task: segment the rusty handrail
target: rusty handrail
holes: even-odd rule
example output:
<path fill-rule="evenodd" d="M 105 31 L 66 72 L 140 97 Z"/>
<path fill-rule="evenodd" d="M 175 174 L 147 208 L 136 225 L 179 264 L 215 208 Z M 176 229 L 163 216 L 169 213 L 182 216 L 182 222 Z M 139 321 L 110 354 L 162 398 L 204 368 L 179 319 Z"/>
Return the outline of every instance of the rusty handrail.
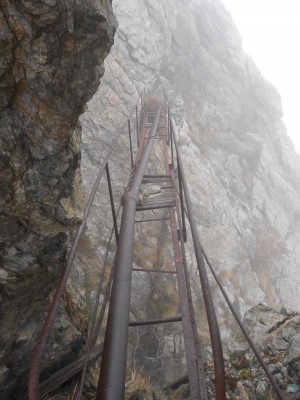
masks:
<path fill-rule="evenodd" d="M 162 106 L 162 101 L 158 108 L 153 126 L 149 135 L 151 139 L 147 140 L 145 147 L 133 173 L 132 179 L 123 197 L 123 209 L 116 260 L 116 264 L 105 336 L 104 347 L 96 398 L 98 400 L 123 400 L 125 387 L 127 344 L 131 285 L 133 246 L 136 208 L 139 199 L 139 191 L 154 141 Z"/>
<path fill-rule="evenodd" d="M 100 301 L 100 297 L 103 283 L 105 276 L 106 268 L 108 264 L 108 256 L 112 240 L 113 232 L 117 233 L 115 223 L 114 225 L 110 234 L 106 251 L 105 257 L 101 274 L 98 286 L 94 308 L 93 312 L 88 336 L 86 346 L 86 350 L 85 361 L 82 370 L 78 385 L 74 390 L 71 400 L 79 400 L 83 390 L 90 353 L 95 345 L 100 331 L 104 315 L 105 310 L 107 305 L 109 295 L 108 291 L 112 280 L 115 260 L 115 256 L 111 269 L 104 298 L 101 307 L 101 311 L 97 320 L 97 313 Z M 121 207 L 121 201 L 120 203 L 117 212 L 115 215 L 115 222 L 118 218 Z M 107 176 L 107 180 L 109 183 L 109 176 Z M 116 237 L 116 243 L 117 241 L 117 236 Z"/>
<path fill-rule="evenodd" d="M 258 350 L 254 342 L 246 330 L 241 320 L 235 310 L 227 294 L 216 273 L 205 252 L 202 247 L 202 252 L 204 256 L 206 262 L 212 274 L 222 293 L 226 301 L 229 308 L 240 328 L 260 364 L 267 376 L 271 384 L 277 395 L 280 400 L 284 400 L 280 389 L 272 375 L 267 365 L 263 359 L 260 355 Z"/>
<path fill-rule="evenodd" d="M 135 110 L 133 109 L 113 141 L 111 146 L 102 164 L 87 202 L 84 213 L 84 217 L 82 222 L 78 229 L 67 259 L 65 266 L 63 270 L 57 287 L 44 323 L 36 346 L 34 350 L 30 366 L 28 384 L 28 392 L 29 400 L 40 400 L 39 383 L 40 368 L 43 350 L 45 346 L 56 313 L 70 272 L 75 258 L 80 239 L 87 221 L 98 187 L 104 173 L 108 161 L 114 149 L 116 144 L 127 125 L 128 121 L 132 116 Z M 138 97 L 137 104 L 141 96 Z"/>
<path fill-rule="evenodd" d="M 171 177 L 173 184 L 173 193 L 175 201 L 175 208 L 169 208 L 171 227 L 171 231 L 174 251 L 176 272 L 177 272 L 177 283 L 180 302 L 180 306 L 182 317 L 182 323 L 184 340 L 186 351 L 186 361 L 189 380 L 189 387 L 191 400 L 208 400 L 205 374 L 199 339 L 196 323 L 190 284 L 187 267 L 185 248 L 184 242 L 186 241 L 186 228 L 184 218 L 183 189 L 180 180 L 179 183 L 181 189 L 179 195 L 177 191 L 174 173 L 174 165 L 169 163 L 169 156 L 168 147 L 170 144 L 170 111 L 168 106 L 167 131 L 167 139 L 163 138 L 163 143 L 165 162 L 165 173 Z"/>
<path fill-rule="evenodd" d="M 200 397 L 196 400 L 207 400 L 208 398 L 207 388 L 205 376 L 204 362 L 202 356 L 198 332 L 197 329 L 194 309 L 190 284 L 187 264 L 185 247 L 186 231 L 185 232 L 186 226 L 183 227 L 181 217 L 184 210 L 183 198 L 176 193 L 175 200 L 177 210 L 178 220 L 178 224 L 179 232 L 183 232 L 179 235 L 179 239 L 181 248 L 183 272 L 185 282 L 187 299 L 189 308 L 190 318 L 194 342 L 195 352 L 194 356 L 196 357 L 197 372 L 199 384 L 199 393 Z M 174 192 L 176 186 L 175 181 L 174 170 L 172 167 L 172 176 L 174 187 Z M 179 206 L 178 201 L 180 200 L 181 206 L 181 213 L 179 213 Z M 189 377 L 189 383 L 191 387 L 191 380 L 190 373 L 188 373 Z"/>
<path fill-rule="evenodd" d="M 230 310 L 241 330 L 244 336 L 248 342 L 257 359 L 267 376 L 275 392 L 280 400 L 284 400 L 283 396 L 279 387 L 271 373 L 267 365 L 264 361 L 259 352 L 254 342 L 246 330 L 242 322 L 234 308 L 230 300 L 213 267 L 200 243 L 202 253 L 207 264 L 212 274 L 224 297 Z M 185 212 L 189 219 L 188 210 L 186 208 Z M 178 147 L 176 147 L 177 143 L 175 143 L 176 150 L 177 152 Z"/>
<path fill-rule="evenodd" d="M 203 294 L 210 334 L 213 353 L 215 374 L 216 394 L 216 400 L 226 400 L 225 372 L 224 367 L 224 362 L 221 339 L 211 292 L 207 275 L 203 256 L 195 219 L 194 218 L 192 210 L 192 205 L 190 197 L 186 178 L 184 172 L 181 156 L 175 135 L 176 126 L 173 119 L 171 117 L 171 123 L 172 135 L 176 152 L 178 168 L 180 169 L 181 182 L 183 187 L 188 215 L 194 246 L 197 263 Z"/>

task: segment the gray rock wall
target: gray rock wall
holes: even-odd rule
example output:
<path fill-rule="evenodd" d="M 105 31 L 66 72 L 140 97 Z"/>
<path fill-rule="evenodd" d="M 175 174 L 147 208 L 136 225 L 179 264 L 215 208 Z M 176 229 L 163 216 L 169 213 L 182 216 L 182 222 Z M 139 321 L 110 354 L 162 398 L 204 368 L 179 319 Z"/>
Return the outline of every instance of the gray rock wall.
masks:
<path fill-rule="evenodd" d="M 1 399 L 15 398 L 24 385 L 33 346 L 37 338 L 53 288 L 65 260 L 70 231 L 74 230 L 81 220 L 84 203 L 84 195 L 81 188 L 80 157 L 80 130 L 78 118 L 85 104 L 97 89 L 104 70 L 102 64 L 112 44 L 116 24 L 109 0 L 72 1 L 68 0 L 47 0 L 37 1 L 0 0 L 0 213 L 0 297 L 1 301 L 0 318 L 0 375 Z M 74 358 L 82 341 L 83 326 L 72 318 L 72 299 L 66 295 L 46 351 L 43 367 L 56 368 L 63 362 Z"/>
<path fill-rule="evenodd" d="M 107 60 L 107 70 L 101 87 L 90 103 L 82 119 L 84 127 L 83 136 L 84 143 L 92 135 L 101 148 L 101 139 L 107 130 L 114 133 L 124 119 L 121 114 L 128 114 L 142 89 L 150 90 L 155 83 L 165 87 L 171 98 L 183 103 L 180 143 L 203 244 L 218 271 L 224 275 L 223 281 L 242 308 L 243 301 L 249 306 L 261 299 L 276 307 L 285 306 L 291 309 L 297 308 L 298 283 L 297 266 L 297 240 L 299 233 L 297 222 L 299 211 L 299 183 L 300 163 L 283 126 L 280 96 L 274 87 L 262 77 L 251 58 L 242 52 L 241 39 L 234 26 L 230 15 L 220 1 L 157 2 L 131 0 L 125 4 L 116 0 L 114 5 L 119 24 L 116 42 Z M 84 146 L 83 169 L 90 168 L 95 150 L 87 142 Z M 102 115 L 95 115 L 95 109 L 102 110 Z M 85 172 L 84 180 L 91 179 Z M 92 122 L 100 123 L 97 127 Z"/>
<path fill-rule="evenodd" d="M 119 23 L 115 44 L 106 62 L 106 70 L 100 89 L 90 102 L 81 120 L 83 127 L 83 152 L 82 169 L 85 188 L 89 191 L 100 160 L 101 151 L 125 120 L 141 91 L 164 86 L 173 104 L 172 108 L 180 127 L 180 147 L 190 188 L 199 231 L 205 249 L 237 310 L 242 314 L 261 301 L 277 309 L 283 306 L 290 310 L 299 310 L 299 226 L 298 222 L 300 209 L 299 196 L 300 161 L 288 137 L 283 123 L 280 97 L 276 89 L 261 75 L 252 59 L 243 52 L 240 38 L 230 14 L 219 0 L 178 1 L 132 0 L 125 2 L 114 0 L 114 7 Z M 234 326 L 227 316 L 227 309 L 216 287 L 212 284 L 223 337 L 230 338 Z M 189 246 L 188 256 L 199 318 L 204 314 L 192 247 Z M 120 188 L 126 184 L 128 177 L 120 164 L 115 173 L 115 185 Z M 88 235 L 94 239 L 101 235 L 102 229 L 94 217 L 88 226 Z M 152 255 L 156 250 L 151 240 L 147 242 L 147 230 L 139 227 L 139 236 Z M 143 287 L 149 287 L 149 278 L 144 278 Z M 205 338 L 207 334 L 205 326 L 201 330 Z"/>

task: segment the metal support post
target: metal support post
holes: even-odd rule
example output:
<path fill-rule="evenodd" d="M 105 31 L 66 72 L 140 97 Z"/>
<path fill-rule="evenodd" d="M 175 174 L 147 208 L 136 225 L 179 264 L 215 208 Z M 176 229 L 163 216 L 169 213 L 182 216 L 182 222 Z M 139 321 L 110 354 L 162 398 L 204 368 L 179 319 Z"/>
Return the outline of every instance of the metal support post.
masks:
<path fill-rule="evenodd" d="M 174 165 L 174 148 L 173 141 L 174 143 L 173 134 L 173 126 L 170 120 L 170 132 L 171 148 L 171 163 L 173 167 Z"/>
<path fill-rule="evenodd" d="M 133 168 L 133 163 L 134 165 L 133 158 L 132 142 L 131 130 L 130 119 L 128 119 L 128 125 L 129 141 L 130 148 L 131 164 L 131 168 Z"/>
<path fill-rule="evenodd" d="M 107 161 L 106 168 L 106 173 L 108 186 L 110 199 L 112 215 L 113 217 L 113 221 L 115 233 L 116 242 L 118 245 L 119 235 L 118 230 L 117 221 L 114 203 L 110 176 L 108 163 Z"/>
<path fill-rule="evenodd" d="M 138 107 L 136 104 L 136 127 L 137 143 L 137 147 L 139 147 L 139 126 L 138 111 Z"/>
<path fill-rule="evenodd" d="M 177 161 L 178 169 L 178 175 L 179 185 L 180 199 L 181 217 L 182 225 L 182 229 L 183 239 L 186 244 L 187 241 L 187 234 L 185 220 L 184 200 L 181 174 L 181 169 L 178 164 L 178 162 Z"/>

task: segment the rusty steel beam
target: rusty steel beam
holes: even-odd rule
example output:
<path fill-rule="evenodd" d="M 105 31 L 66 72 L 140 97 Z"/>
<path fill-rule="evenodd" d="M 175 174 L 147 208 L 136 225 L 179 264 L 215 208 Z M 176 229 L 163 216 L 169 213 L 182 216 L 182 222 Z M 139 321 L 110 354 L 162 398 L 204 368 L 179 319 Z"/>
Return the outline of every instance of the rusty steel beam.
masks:
<path fill-rule="evenodd" d="M 151 325 L 155 324 L 170 323 L 178 322 L 182 321 L 182 316 L 177 316 L 173 317 L 160 319 L 156 319 L 143 321 L 130 321 L 129 324 L 130 327 L 139 326 Z"/>
<path fill-rule="evenodd" d="M 67 365 L 53 374 L 39 385 L 41 393 L 43 396 L 57 389 L 64 383 L 72 377 L 77 374 L 81 371 L 84 365 L 85 361 L 85 356 L 82 356 L 77 360 Z M 103 343 L 95 346 L 91 351 L 89 355 L 88 362 L 89 366 L 91 364 L 101 357 L 103 347 Z"/>
<path fill-rule="evenodd" d="M 136 105 L 136 110 L 135 108 L 136 114 L 136 127 L 137 143 L 137 147 L 139 147 L 139 126 L 138 111 L 138 105 Z"/>
<path fill-rule="evenodd" d="M 129 139 L 130 151 L 131 163 L 131 167 L 132 169 L 134 164 L 133 157 L 132 140 L 131 129 L 130 118 L 129 120 L 128 118 L 128 127 Z"/>
<path fill-rule="evenodd" d="M 114 203 L 112 188 L 110 175 L 108 162 L 107 161 L 106 168 L 106 173 L 108 186 L 109 192 L 110 201 L 112 214 L 113 220 L 114 229 L 116 242 L 118 244 L 119 233 L 118 232 L 117 220 Z"/>
<path fill-rule="evenodd" d="M 169 145 L 170 141 L 170 107 L 168 103 L 167 116 L 167 130 L 168 136 L 167 145 Z"/>
<path fill-rule="evenodd" d="M 139 272 L 156 273 L 174 274 L 178 274 L 177 273 L 174 269 L 174 271 L 161 270 L 149 269 L 145 269 L 133 268 L 132 271 Z"/>
<path fill-rule="evenodd" d="M 187 234 L 185 220 L 184 200 L 183 190 L 181 174 L 181 169 L 178 169 L 178 179 L 179 183 L 180 201 L 181 217 L 182 227 L 182 231 L 184 242 L 187 242 Z"/>
<path fill-rule="evenodd" d="M 106 286 L 104 298 L 101 307 L 100 314 L 97 320 L 97 313 L 100 301 L 100 297 L 107 267 L 108 263 L 108 257 L 114 231 L 114 226 L 111 231 L 107 247 L 102 270 L 97 290 L 96 299 L 92 316 L 92 320 L 90 325 L 89 332 L 87 340 L 85 352 L 86 352 L 85 358 L 85 362 L 83 366 L 81 375 L 78 383 L 73 392 L 72 396 L 70 400 L 80 400 L 83 389 L 87 371 L 88 361 L 92 349 L 95 345 L 100 331 L 106 308 L 110 294 L 110 290 L 113 276 L 115 257 L 109 275 L 109 279 Z M 118 217 L 121 207 L 121 202 L 115 215 Z"/>
<path fill-rule="evenodd" d="M 172 119 L 170 115 L 170 132 L 171 148 L 171 165 L 174 165 L 174 140 L 173 136 L 174 136 L 173 130 Z"/>
<path fill-rule="evenodd" d="M 186 284 L 184 275 L 182 255 L 180 249 L 180 244 L 178 234 L 174 209 L 170 209 L 171 223 L 171 229 L 174 252 L 175 260 L 175 264 L 177 272 L 177 279 L 180 302 L 180 307 L 183 318 L 183 331 L 188 373 L 190 380 L 190 394 L 191 400 L 196 400 L 200 399 L 200 392 L 196 361 L 195 352 L 196 354 L 194 341 L 191 321 L 188 304 Z"/>
<path fill-rule="evenodd" d="M 198 334 L 195 326 L 195 319 L 193 306 L 191 299 L 189 280 L 187 269 L 183 238 L 178 233 L 174 209 L 170 209 L 170 213 L 172 220 L 172 236 L 176 263 L 178 282 L 178 288 L 180 296 L 180 301 L 183 318 L 183 328 L 189 379 L 191 400 L 207 400 L 207 393 L 205 376 L 199 343 Z M 178 200 L 175 195 L 176 201 L 176 210 L 179 232 L 182 230 Z M 171 170 L 174 179 L 173 169 L 171 169 Z"/>
<path fill-rule="evenodd" d="M 118 247 L 116 257 L 116 264 L 108 316 L 101 367 L 96 397 L 97 400 L 120 400 L 124 399 L 126 367 L 128 330 L 131 286 L 132 264 L 135 220 L 136 208 L 139 201 L 139 191 L 154 142 L 154 137 L 146 144 L 132 176 L 132 179 L 123 197 L 123 211 L 120 230 Z M 150 136 L 154 136 L 156 132 L 162 106 L 162 102 L 158 108 Z"/>
<path fill-rule="evenodd" d="M 157 221 L 170 220 L 170 217 L 164 217 L 162 218 L 156 218 L 150 219 L 136 220 L 135 223 L 153 222 L 154 220 L 154 222 Z"/>
<path fill-rule="evenodd" d="M 171 230 L 177 276 L 177 280 L 180 303 L 181 313 L 183 317 L 182 322 L 186 353 L 187 367 L 190 385 L 190 394 L 191 400 L 207 400 L 207 393 L 205 375 L 197 331 L 195 325 L 195 319 L 193 305 L 191 300 L 191 294 L 186 262 L 184 244 L 183 238 L 178 234 L 182 230 L 182 226 L 179 209 L 178 198 L 176 194 L 173 165 L 169 166 L 168 144 L 166 138 L 163 142 L 165 169 L 166 173 L 170 174 L 173 184 L 172 186 L 173 196 L 175 200 L 175 208 L 170 208 L 169 211 L 171 222 Z M 175 210 L 176 210 L 179 232 L 177 228 Z"/>
<path fill-rule="evenodd" d="M 175 202 L 167 202 L 163 203 L 159 203 L 155 205 L 151 205 L 139 206 L 137 207 L 137 211 L 143 211 L 159 209 L 167 208 L 175 206 Z"/>
<path fill-rule="evenodd" d="M 193 392 L 197 389 L 195 400 L 208 400 L 206 381 L 203 358 L 201 352 L 199 337 L 197 329 L 193 304 L 186 258 L 184 240 L 183 236 L 178 238 L 178 240 L 174 234 L 174 240 L 178 242 L 177 247 L 178 249 L 180 245 L 182 264 L 182 268 L 178 268 L 178 287 L 184 284 L 183 290 L 183 299 L 181 300 L 182 304 L 186 311 L 181 313 L 189 316 L 184 327 L 189 338 L 189 345 L 188 352 L 192 352 L 193 360 L 196 360 L 192 370 L 188 371 L 190 387 L 194 385 Z M 176 211 L 178 219 L 178 223 L 179 231 L 182 231 L 182 222 L 180 218 L 179 205 L 178 197 L 175 196 L 176 200 Z M 175 183 L 174 170 L 173 167 L 171 169 L 174 187 L 174 195 L 175 193 Z M 192 389 L 191 391 L 191 398 L 193 398 Z M 170 210 L 170 213 L 174 212 L 174 210 Z M 196 377 L 192 375 L 196 373 Z M 188 360 L 188 353 L 187 358 Z"/>
<path fill-rule="evenodd" d="M 216 400 L 226 400 L 225 372 L 224 367 L 224 362 L 221 339 L 211 292 L 201 246 L 197 229 L 196 221 L 195 221 L 192 209 L 192 205 L 190 197 L 186 178 L 184 173 L 182 160 L 178 145 L 174 133 L 176 129 L 173 119 L 171 117 L 171 122 L 174 144 L 177 155 L 178 166 L 181 170 L 181 177 L 186 203 L 194 247 L 199 273 L 203 294 L 209 328 L 213 353 L 215 376 Z"/>

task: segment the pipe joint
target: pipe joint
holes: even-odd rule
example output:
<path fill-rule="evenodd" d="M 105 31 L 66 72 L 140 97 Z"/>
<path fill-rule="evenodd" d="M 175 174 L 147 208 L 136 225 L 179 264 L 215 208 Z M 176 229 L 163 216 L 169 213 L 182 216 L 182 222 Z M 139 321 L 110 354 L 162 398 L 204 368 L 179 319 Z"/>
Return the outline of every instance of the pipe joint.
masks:
<path fill-rule="evenodd" d="M 139 195 L 132 191 L 128 191 L 125 193 L 124 194 L 122 198 L 122 205 L 124 205 L 125 201 L 128 200 L 133 200 L 138 204 L 140 202 L 140 198 Z"/>

